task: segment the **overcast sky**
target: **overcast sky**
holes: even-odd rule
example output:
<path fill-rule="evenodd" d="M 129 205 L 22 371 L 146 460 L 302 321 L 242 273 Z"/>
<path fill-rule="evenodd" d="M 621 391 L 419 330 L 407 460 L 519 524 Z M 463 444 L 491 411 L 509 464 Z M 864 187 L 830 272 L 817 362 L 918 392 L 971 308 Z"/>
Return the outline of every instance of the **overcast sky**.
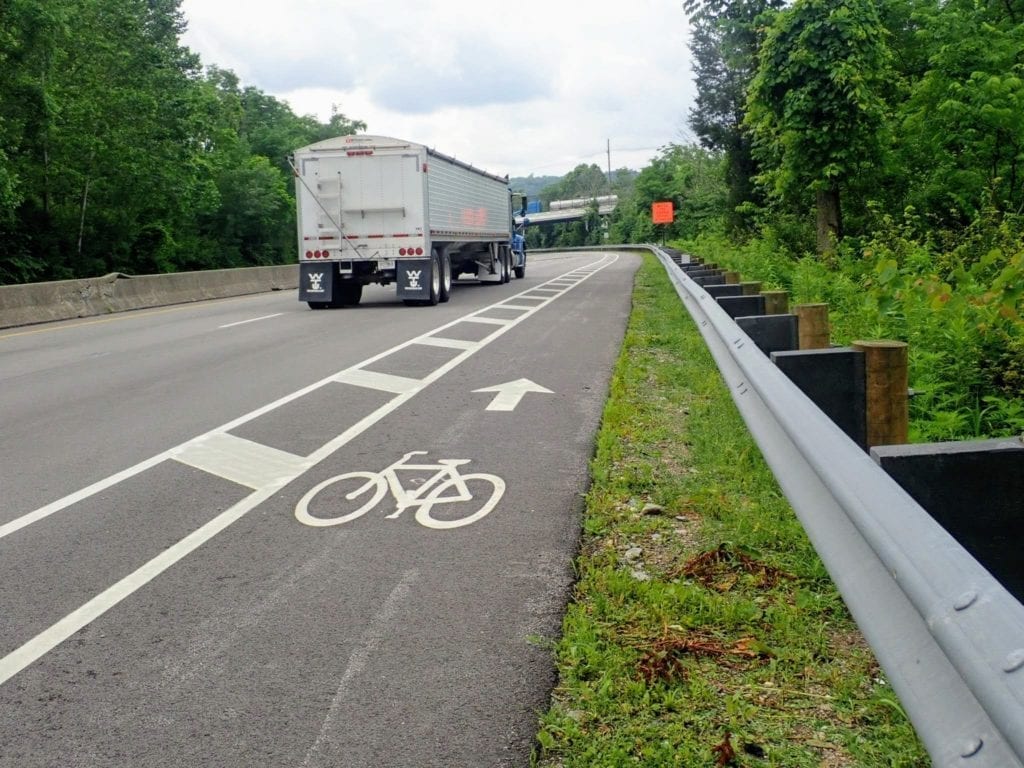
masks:
<path fill-rule="evenodd" d="M 286 3 L 257 0 L 183 0 L 182 7 L 189 26 L 183 42 L 209 64 L 233 70 L 243 81 L 288 102 L 296 113 L 328 118 L 334 103 L 349 117 L 367 122 L 367 132 L 426 144 L 493 173 L 516 176 L 565 174 L 581 162 L 607 167 L 606 142 L 610 139 L 612 167 L 643 168 L 664 144 L 686 140 L 686 119 L 695 93 L 689 64 L 687 24 L 680 0 L 523 0 L 497 3 L 492 0 L 292 0 Z"/>

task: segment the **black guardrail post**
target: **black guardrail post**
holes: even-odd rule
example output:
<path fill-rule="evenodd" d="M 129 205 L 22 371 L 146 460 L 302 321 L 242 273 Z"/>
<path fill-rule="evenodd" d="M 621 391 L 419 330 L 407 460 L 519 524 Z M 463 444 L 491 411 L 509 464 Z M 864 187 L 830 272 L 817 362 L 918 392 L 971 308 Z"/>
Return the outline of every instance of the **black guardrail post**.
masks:
<path fill-rule="evenodd" d="M 739 296 L 743 295 L 741 286 L 737 284 L 715 284 L 705 286 L 705 291 L 714 298 L 718 298 L 728 296 Z"/>
<path fill-rule="evenodd" d="M 770 358 L 795 385 L 802 391 L 839 427 L 856 443 L 863 449 L 867 451 L 866 400 L 866 385 L 864 363 L 864 353 L 848 347 L 782 352 L 771 353 Z"/>
<path fill-rule="evenodd" d="M 717 299 L 719 304 L 729 315 L 733 319 L 740 317 L 759 315 L 765 315 L 765 300 L 763 296 L 744 296 L 727 296 Z"/>
<path fill-rule="evenodd" d="M 737 324 L 761 350 L 766 355 L 770 355 L 775 352 L 798 350 L 798 318 L 793 314 L 778 315 L 745 316 L 734 318 Z"/>
<path fill-rule="evenodd" d="M 1020 601 L 1024 603 L 1024 558 L 1021 551 L 1024 538 L 1024 440 L 1020 438 L 871 447 L 870 455 L 888 474 Z"/>

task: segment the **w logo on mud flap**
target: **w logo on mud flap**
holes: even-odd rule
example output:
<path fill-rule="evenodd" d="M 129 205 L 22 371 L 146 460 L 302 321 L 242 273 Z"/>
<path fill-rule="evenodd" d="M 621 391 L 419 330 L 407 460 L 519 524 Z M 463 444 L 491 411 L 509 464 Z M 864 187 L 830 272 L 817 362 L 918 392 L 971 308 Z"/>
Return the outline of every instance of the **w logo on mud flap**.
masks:
<path fill-rule="evenodd" d="M 324 292 L 323 283 L 324 273 L 308 273 L 309 283 L 308 291 L 317 293 Z"/>
<path fill-rule="evenodd" d="M 411 290 L 418 290 L 422 287 L 419 282 L 423 270 L 406 270 L 406 273 L 408 282 L 407 287 Z"/>

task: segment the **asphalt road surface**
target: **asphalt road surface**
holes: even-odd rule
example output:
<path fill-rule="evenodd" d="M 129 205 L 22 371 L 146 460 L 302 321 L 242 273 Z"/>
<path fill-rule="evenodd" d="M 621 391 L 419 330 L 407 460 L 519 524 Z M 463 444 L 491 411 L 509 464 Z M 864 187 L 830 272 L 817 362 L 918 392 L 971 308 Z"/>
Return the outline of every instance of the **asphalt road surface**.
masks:
<path fill-rule="evenodd" d="M 458 284 L 446 305 L 409 308 L 395 301 L 393 288 L 369 287 L 359 308 L 313 312 L 297 301 L 293 291 L 0 331 L 0 767 L 43 766 L 525 766 L 555 677 L 549 644 L 557 636 L 569 591 L 593 441 L 628 315 L 635 255 L 576 252 L 532 255 L 526 278 L 503 285 Z"/>

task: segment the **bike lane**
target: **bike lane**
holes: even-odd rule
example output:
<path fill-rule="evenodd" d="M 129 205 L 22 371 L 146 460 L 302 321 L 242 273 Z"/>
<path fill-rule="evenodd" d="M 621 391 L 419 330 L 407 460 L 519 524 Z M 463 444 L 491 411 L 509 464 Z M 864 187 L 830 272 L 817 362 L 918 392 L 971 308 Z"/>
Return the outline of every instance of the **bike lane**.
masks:
<path fill-rule="evenodd" d="M 587 467 L 610 373 L 628 316 L 631 276 L 639 260 L 629 256 L 516 298 L 420 343 L 340 376 L 330 391 L 316 392 L 181 453 L 179 463 L 252 487 L 267 479 L 252 472 L 292 472 L 288 457 L 314 455 L 324 449 L 322 424 L 363 396 L 360 407 L 384 408 L 403 392 L 410 395 L 370 427 L 349 438 L 184 561 L 75 634 L 78 658 L 65 675 L 87 674 L 88 693 L 72 685 L 59 694 L 83 709 L 59 722 L 65 754 L 93 755 L 80 765 L 145 764 L 159 756 L 161 765 L 524 765 L 554 675 L 547 642 L 557 631 L 566 599 Z M 306 496 L 309 515 L 323 519 L 339 513 L 342 483 L 334 483 L 311 496 L 316 487 L 347 471 L 379 472 L 414 450 L 416 464 L 468 459 L 457 471 L 500 477 L 505 489 L 489 514 L 468 525 L 439 529 L 418 524 L 415 506 L 388 520 L 396 505 L 390 488 L 375 510 L 336 527 L 303 525 L 294 513 Z M 131 638 L 117 673 L 88 658 L 119 631 L 121 611 L 149 620 Z M 526 378 L 552 392 L 526 392 L 513 410 L 487 410 L 500 395 L 487 389 Z M 512 318 L 529 314 L 521 322 L 420 389 L 409 383 L 428 379 Z M 22 671 L 14 690 L 37 691 L 66 653 Z M 31 765 L 32 746 L 44 736 L 26 732 L 4 755 L 27 758 L 6 764 Z M 436 504 L 427 512 L 437 520 L 458 520 L 457 504 Z M 412 494 L 433 472 L 409 472 L 401 484 Z M 485 479 L 469 485 L 475 494 L 493 494 L 498 486 Z M 248 463 L 238 454 L 239 440 L 258 447 Z M 526 311 L 562 290 L 566 292 L 533 314 Z"/>

